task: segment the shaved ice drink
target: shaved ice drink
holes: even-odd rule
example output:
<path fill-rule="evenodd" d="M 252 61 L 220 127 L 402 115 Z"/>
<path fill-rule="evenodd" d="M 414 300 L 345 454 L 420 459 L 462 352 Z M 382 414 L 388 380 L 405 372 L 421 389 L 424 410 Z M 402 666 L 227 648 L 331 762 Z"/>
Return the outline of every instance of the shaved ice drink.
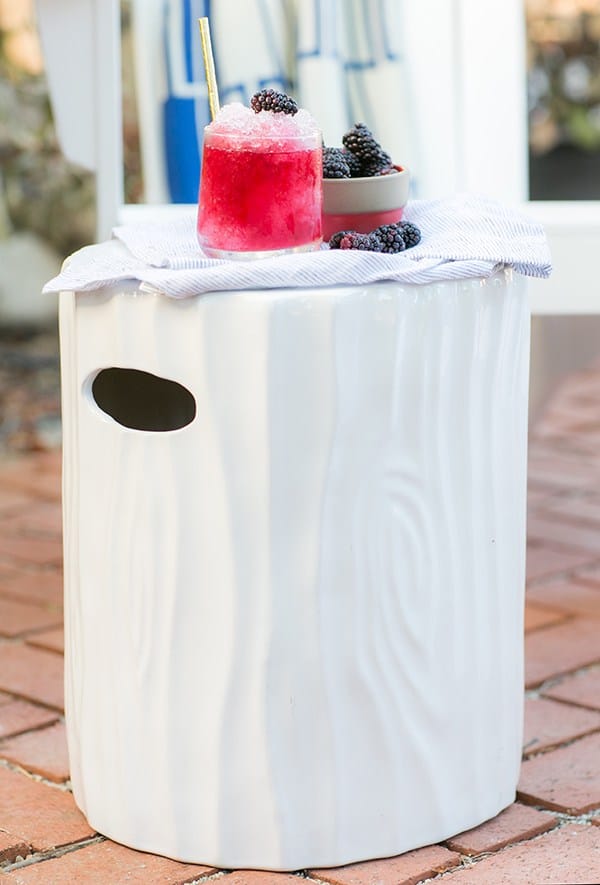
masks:
<path fill-rule="evenodd" d="M 198 240 L 204 252 L 211 257 L 256 258 L 284 252 L 307 251 L 319 248 L 321 242 L 322 168 L 321 134 L 314 119 L 303 109 L 293 116 L 280 113 L 255 113 L 249 108 L 237 103 L 223 106 L 214 121 L 205 128 L 198 216 Z"/>

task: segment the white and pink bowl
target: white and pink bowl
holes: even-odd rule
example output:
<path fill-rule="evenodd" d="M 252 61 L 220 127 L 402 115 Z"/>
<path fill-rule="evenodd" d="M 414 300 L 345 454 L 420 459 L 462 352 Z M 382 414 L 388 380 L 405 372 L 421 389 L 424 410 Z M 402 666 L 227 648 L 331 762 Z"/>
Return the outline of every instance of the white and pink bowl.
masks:
<path fill-rule="evenodd" d="M 366 234 L 381 225 L 397 222 L 402 219 L 403 209 L 408 199 L 410 176 L 408 169 L 395 164 L 393 172 L 380 176 L 344 179 L 323 179 L 323 211 L 322 218 L 323 238 L 326 242 L 336 232 L 342 230 L 354 230 Z"/>

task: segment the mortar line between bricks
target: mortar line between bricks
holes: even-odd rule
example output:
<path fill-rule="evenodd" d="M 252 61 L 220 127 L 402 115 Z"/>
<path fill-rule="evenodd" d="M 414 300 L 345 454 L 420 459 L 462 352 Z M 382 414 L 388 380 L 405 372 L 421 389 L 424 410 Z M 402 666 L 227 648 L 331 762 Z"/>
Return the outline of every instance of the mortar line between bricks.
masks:
<path fill-rule="evenodd" d="M 216 872 L 195 878 L 184 885 L 203 885 L 203 883 L 216 880 L 222 878 L 232 872 L 231 870 L 217 870 Z"/>
<path fill-rule="evenodd" d="M 600 724 L 585 733 L 572 737 L 548 746 L 545 746 L 536 752 L 532 752 L 527 755 L 523 752 L 522 759 L 522 763 L 526 762 L 539 757 L 570 746 L 575 743 L 599 732 L 600 732 Z"/>
<path fill-rule="evenodd" d="M 526 581 L 526 589 L 541 585 L 546 584 L 550 581 L 567 578 L 575 575 L 583 569 L 600 567 L 600 560 L 594 558 L 582 564 L 558 571 L 553 571 L 538 577 Z M 541 542 L 541 546 L 547 546 L 549 542 L 544 542 L 543 539 L 536 539 Z M 572 552 L 581 553 L 581 551 L 570 551 Z"/>
<path fill-rule="evenodd" d="M 576 677 L 597 669 L 600 670 L 600 661 L 596 661 L 573 670 L 550 677 L 544 681 L 538 686 L 534 688 L 525 690 L 525 699 L 531 698 L 536 699 L 545 691 L 561 683 L 565 678 Z"/>
<path fill-rule="evenodd" d="M 223 878 L 226 885 L 226 877 L 240 871 L 237 869 L 221 869 L 213 873 L 202 876 L 190 881 L 187 885 L 203 885 L 203 883 L 216 880 Z M 309 870 L 305 870 L 287 871 L 283 871 L 282 874 L 296 877 L 312 885 L 329 885 L 322 880 L 310 874 Z"/>
<path fill-rule="evenodd" d="M 600 708 L 596 706 L 590 706 L 579 702 L 552 696 L 549 697 L 545 695 L 539 699 L 534 695 L 530 695 L 527 699 L 535 699 L 548 700 L 564 706 L 564 707 L 583 711 L 600 713 Z"/>
<path fill-rule="evenodd" d="M 55 655 L 61 658 L 65 657 L 64 656 L 64 652 L 50 647 L 33 644 L 34 643 L 25 642 L 26 646 Z M 28 634 L 27 639 L 30 635 L 33 639 L 34 634 Z M 48 630 L 56 629 L 53 627 L 49 627 Z"/>
<path fill-rule="evenodd" d="M 36 697 L 17 692 L 8 688 L 3 688 L 0 683 L 0 689 L 6 693 L 12 695 L 14 699 L 25 701 L 41 707 L 64 718 L 64 711 L 62 707 L 55 706 L 43 701 Z"/>
<path fill-rule="evenodd" d="M 596 516 L 592 517 L 587 517 L 575 516 L 571 514 L 565 514 L 560 511 L 551 509 L 546 509 L 542 502 L 529 514 L 535 518 L 539 517 L 552 523 L 557 526 L 566 524 L 571 529 L 591 532 L 597 529 L 599 520 Z M 590 499 L 568 497 L 567 502 L 576 504 L 585 503 Z M 535 535 L 535 529 L 531 536 L 543 541 L 543 536 Z M 596 499 L 594 498 L 592 503 L 596 504 Z"/>
<path fill-rule="evenodd" d="M 13 696 L 14 700 L 25 701 L 42 708 L 47 711 L 54 713 L 64 721 L 64 711 L 62 707 L 53 706 L 38 699 L 30 695 L 26 695 L 14 692 L 14 691 L 5 689 L 0 686 L 0 690 L 4 691 L 5 693 Z"/>
<path fill-rule="evenodd" d="M 531 514 L 542 514 L 544 518 L 549 518 L 554 522 L 565 522 L 571 527 L 583 527 L 596 524 L 598 520 L 593 516 L 583 516 L 575 515 L 569 512 L 565 513 L 559 510 L 551 509 L 554 503 L 591 503 L 595 505 L 599 499 L 597 493 L 588 489 L 568 489 L 561 494 L 545 496 L 531 502 Z M 57 536 L 45 535 L 45 539 L 56 539 Z"/>
<path fill-rule="evenodd" d="M 576 542 L 570 544 L 545 537 L 543 533 L 536 535 L 532 529 L 527 537 L 529 541 L 534 540 L 538 541 L 542 547 L 550 547 L 555 553 L 571 553 L 583 557 L 589 554 L 591 558 L 581 564 L 570 568 L 566 570 L 570 573 L 575 573 L 578 569 L 594 567 L 598 564 L 592 553 L 587 549 L 582 546 L 578 546 Z"/>
<path fill-rule="evenodd" d="M 19 526 L 16 531 L 11 527 L 6 526 L 5 537 L 33 540 L 47 541 L 60 543 L 61 539 L 61 535 L 54 530 L 41 528 L 30 528 L 28 513 L 20 513 L 15 516 L 27 521 L 27 525 L 24 523 Z M 12 518 L 3 521 L 7 522 L 12 521 Z"/>
<path fill-rule="evenodd" d="M 0 594 L 13 597 L 23 602 L 39 606 L 47 603 L 40 602 L 40 596 L 35 594 L 29 595 L 25 589 L 15 590 L 10 587 L 15 582 L 22 580 L 24 576 L 32 580 L 42 577 L 53 576 L 62 577 L 64 572 L 63 564 L 49 563 L 30 563 L 26 565 L 12 561 L 0 560 Z"/>
<path fill-rule="evenodd" d="M 54 616 L 55 614 L 58 619 L 55 623 L 43 625 L 37 627 L 29 628 L 11 637 L 21 641 L 25 644 L 27 644 L 27 640 L 31 637 L 35 638 L 39 634 L 55 629 L 59 629 L 63 624 L 63 612 L 50 612 Z M 35 606 L 46 612 L 48 611 L 47 607 L 41 606 Z M 32 603 L 27 603 L 23 602 L 23 604 L 33 607 Z M 44 648 L 43 650 L 56 652 L 54 650 Z M 62 654 L 62 652 L 57 653 Z"/>
<path fill-rule="evenodd" d="M 51 624 L 15 635 L 8 636 L 4 635 L 0 635 L 0 646 L 17 646 L 28 647 L 27 643 L 27 639 L 35 634 L 59 628 L 62 626 L 62 621 L 54 624 Z M 40 609 L 44 611 L 48 611 L 47 607 L 40 606 L 36 606 L 32 603 L 26 603 L 26 604 Z M 50 612 L 57 617 L 64 614 L 62 611 Z M 5 599 L 7 598 L 0 590 L 0 599 Z M 51 651 L 44 648 L 43 651 Z M 12 601 L 16 601 L 15 597 Z M 62 651 L 58 653 L 62 655 Z"/>
<path fill-rule="evenodd" d="M 44 562 L 38 563 L 30 559 L 25 556 L 21 558 L 12 554 L 6 561 L 10 567 L 16 569 L 24 569 L 29 572 L 35 565 L 40 565 L 47 569 L 53 569 L 58 572 L 63 566 L 64 562 L 63 557 L 44 560 Z M 585 562 L 585 569 L 594 563 Z M 582 553 L 581 548 L 574 553 Z"/>
<path fill-rule="evenodd" d="M 23 597 L 17 593 L 13 594 L 7 593 L 1 585 L 0 587 L 0 601 L 4 601 L 21 603 L 33 608 L 58 616 L 64 616 L 64 610 L 62 603 L 56 604 L 53 602 L 43 603 L 31 597 Z M 23 642 L 26 638 L 22 633 L 15 637 L 0 636 L 0 643 L 5 644 L 10 643 L 11 638 L 15 642 Z M 51 625 L 40 629 L 45 630 L 57 629 Z"/>
<path fill-rule="evenodd" d="M 45 723 L 8 734 L 4 736 L 0 737 L 0 759 L 4 759 L 3 755 L 2 755 L 5 743 L 14 739 L 23 737 L 25 735 L 37 733 L 54 727 L 59 724 L 64 724 L 64 718 L 61 718 L 57 713 L 57 717 L 56 721 L 49 723 Z"/>
<path fill-rule="evenodd" d="M 59 790 L 62 792 L 72 792 L 70 778 L 61 782 L 52 781 L 42 776 L 28 771 L 18 764 L 12 762 L 0 757 L 0 765 L 16 773 L 20 774 L 45 785 Z"/>
<path fill-rule="evenodd" d="M 528 630 L 525 635 L 530 636 L 548 631 L 554 628 L 565 626 L 579 616 L 579 613 L 557 609 L 552 609 L 542 605 L 554 614 L 562 616 L 558 622 L 552 622 L 536 626 Z M 536 603 L 531 603 L 527 602 L 527 605 L 539 605 Z M 536 689 L 527 689 L 528 692 Z"/>
<path fill-rule="evenodd" d="M 593 810 L 576 815 L 565 812 L 555 811 L 542 806 L 534 805 L 529 807 L 553 816 L 559 819 L 560 828 L 566 824 L 586 824 L 591 823 L 593 819 L 600 817 L 600 806 Z"/>
<path fill-rule="evenodd" d="M 571 670 L 567 670 L 556 674 L 551 678 L 557 680 L 574 675 L 579 671 Z M 600 657 L 598 657 L 586 664 L 581 669 L 593 668 L 600 664 Z M 526 688 L 524 692 L 536 691 L 540 691 L 543 685 L 545 685 L 548 680 L 530 688 Z M 556 629 L 560 629 L 562 625 L 558 625 Z M 565 624 L 569 623 L 567 620 Z M 542 628 L 544 631 L 546 628 Z"/>
<path fill-rule="evenodd" d="M 54 602 L 41 602 L 39 598 L 23 596 L 18 592 L 11 593 L 7 588 L 5 584 L 0 584 L 0 600 L 4 600 L 14 602 L 19 602 L 42 610 L 49 611 L 54 614 L 63 614 L 63 608 L 58 609 Z M 10 638 L 2 636 L 0 640 L 4 642 Z"/>
<path fill-rule="evenodd" d="M 106 837 L 99 834 L 77 842 L 62 846 L 43 852 L 34 852 L 21 860 L 4 866 L 0 866 L 1 873 L 8 873 L 38 863 L 58 858 L 69 853 L 79 850 L 88 846 L 106 841 Z"/>
<path fill-rule="evenodd" d="M 541 806 L 528 806 L 551 815 L 555 818 L 555 823 L 552 828 L 527 838 L 517 838 L 495 851 L 482 852 L 477 855 L 461 855 L 461 864 L 443 871 L 435 876 L 419 881 L 415 885 L 421 885 L 442 879 L 447 875 L 468 868 L 489 857 L 498 856 L 507 850 L 516 846 L 540 840 L 550 836 L 567 825 L 576 824 L 584 826 L 593 826 L 591 818 L 600 813 L 600 809 L 580 815 L 572 815 L 551 810 Z"/>

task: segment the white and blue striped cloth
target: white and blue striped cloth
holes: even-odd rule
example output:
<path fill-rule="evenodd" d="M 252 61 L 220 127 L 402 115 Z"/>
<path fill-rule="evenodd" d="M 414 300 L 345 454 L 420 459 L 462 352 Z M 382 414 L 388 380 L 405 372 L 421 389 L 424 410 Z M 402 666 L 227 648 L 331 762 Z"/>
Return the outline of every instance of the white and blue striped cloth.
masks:
<path fill-rule="evenodd" d="M 418 131 L 413 78 L 407 59 L 407 3 L 402 0 L 220 0 L 163 0 L 166 54 L 165 73 L 168 96 L 165 111 L 165 137 L 171 196 L 177 202 L 196 199 L 198 188 L 198 156 L 203 127 L 210 121 L 197 19 L 203 16 L 209 17 L 221 105 L 236 101 L 248 105 L 253 92 L 269 86 L 289 92 L 320 122 L 326 144 L 340 145 L 343 133 L 358 121 L 365 122 L 396 161 L 413 169 L 414 185 L 418 188 Z"/>
<path fill-rule="evenodd" d="M 184 298 L 212 291 L 317 287 L 343 285 L 359 285 L 383 281 L 419 284 L 455 279 L 491 276 L 500 266 L 510 266 L 519 274 L 536 277 L 548 277 L 551 271 L 550 253 L 542 226 L 531 218 L 489 199 L 473 195 L 461 195 L 447 200 L 410 202 L 405 209 L 405 219 L 416 223 L 423 233 L 421 243 L 403 253 L 391 255 L 372 252 L 323 249 L 317 252 L 290 254 L 250 261 L 232 261 L 207 258 L 198 247 L 195 228 L 195 210 L 174 221 L 134 224 L 116 228 L 112 233 L 122 246 L 115 248 L 114 242 L 91 246 L 79 251 L 66 262 L 60 275 L 45 285 L 44 293 L 63 291 L 92 291 L 127 280 L 134 280 L 174 298 Z"/>

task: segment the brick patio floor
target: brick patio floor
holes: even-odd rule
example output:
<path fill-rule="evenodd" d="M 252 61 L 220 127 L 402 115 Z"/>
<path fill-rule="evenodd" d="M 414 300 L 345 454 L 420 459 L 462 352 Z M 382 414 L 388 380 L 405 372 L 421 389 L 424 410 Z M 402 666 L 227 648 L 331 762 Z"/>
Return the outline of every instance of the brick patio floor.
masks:
<path fill-rule="evenodd" d="M 39 453 L 0 465 L 0 885 L 59 885 L 63 883 L 173 885 L 223 878 L 223 885 L 292 885 L 299 879 L 336 885 L 414 885 L 433 879 L 447 885 L 513 883 L 517 885 L 600 883 L 600 370 L 592 369 L 570 376 L 561 386 L 530 439 L 528 553 L 527 569 L 525 731 L 522 770 L 517 801 L 494 820 L 442 843 L 396 857 L 330 870 L 308 870 L 295 875 L 240 871 L 219 871 L 132 851 L 95 834 L 77 809 L 68 788 L 68 768 L 62 707 L 61 543 L 59 487 L 60 461 L 57 453 Z"/>

